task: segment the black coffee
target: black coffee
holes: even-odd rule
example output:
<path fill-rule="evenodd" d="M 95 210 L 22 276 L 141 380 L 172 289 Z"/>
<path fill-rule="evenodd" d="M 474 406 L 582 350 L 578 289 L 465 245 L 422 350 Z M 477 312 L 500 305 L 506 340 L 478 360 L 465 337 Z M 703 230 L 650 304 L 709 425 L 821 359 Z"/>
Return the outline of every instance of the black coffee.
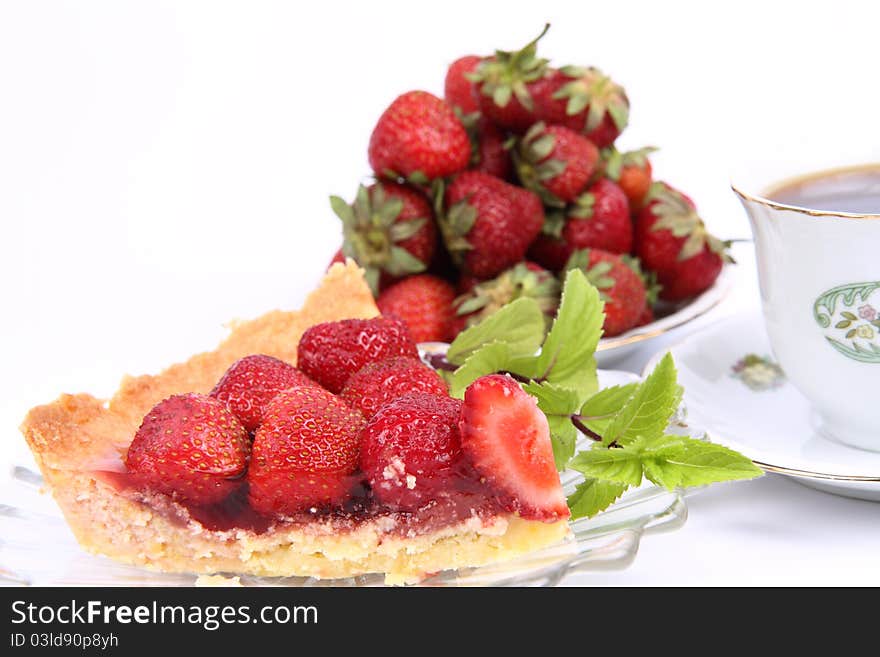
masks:
<path fill-rule="evenodd" d="M 794 182 L 784 184 L 768 192 L 767 198 L 780 203 L 815 210 L 868 214 L 880 214 L 880 165 L 839 170 L 803 177 Z"/>

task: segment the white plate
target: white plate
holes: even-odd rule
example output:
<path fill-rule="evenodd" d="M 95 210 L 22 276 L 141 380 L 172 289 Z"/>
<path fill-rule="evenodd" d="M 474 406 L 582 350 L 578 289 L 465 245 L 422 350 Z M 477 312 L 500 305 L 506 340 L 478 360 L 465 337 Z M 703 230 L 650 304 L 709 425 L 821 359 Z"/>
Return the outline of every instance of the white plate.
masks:
<path fill-rule="evenodd" d="M 107 558 L 88 554 L 80 548 L 51 497 L 39 493 L 42 477 L 26 468 L 18 467 L 0 480 L 0 585 L 81 586 L 192 586 L 198 578 L 190 574 L 163 574 L 117 563 Z M 439 573 L 423 583 L 432 586 L 554 585 L 571 573 L 625 568 L 634 560 L 642 535 L 679 528 L 686 521 L 687 509 L 682 495 L 649 484 L 628 492 L 609 508 L 592 519 L 581 519 L 571 523 L 572 535 L 567 541 L 501 564 Z M 380 586 L 384 578 L 378 574 L 340 580 L 318 580 L 300 577 L 280 578 L 241 577 L 239 584 L 249 586 Z M 627 372 L 599 371 L 600 386 L 607 386 L 631 382 L 639 377 Z M 571 470 L 560 475 L 566 494 L 571 494 L 583 476 Z"/>
<path fill-rule="evenodd" d="M 653 322 L 633 329 L 620 335 L 601 339 L 597 348 L 596 358 L 599 365 L 604 368 L 625 357 L 651 339 L 658 337 L 703 315 L 722 301 L 730 289 L 732 276 L 731 265 L 726 265 L 712 286 L 700 295 L 683 305 L 670 308 Z"/>
<path fill-rule="evenodd" d="M 689 422 L 706 430 L 711 438 L 752 458 L 762 469 L 791 477 L 808 486 L 831 493 L 880 502 L 880 453 L 861 450 L 841 444 L 819 433 L 817 417 L 808 402 L 794 386 L 786 381 L 781 370 L 777 372 L 761 314 L 754 312 L 723 320 L 688 338 L 670 349 L 679 372 L 679 381 L 685 388 L 684 400 Z M 768 360 L 744 367 L 736 365 L 750 353 Z M 649 372 L 663 354 L 657 354 L 646 367 L 645 372 Z"/>

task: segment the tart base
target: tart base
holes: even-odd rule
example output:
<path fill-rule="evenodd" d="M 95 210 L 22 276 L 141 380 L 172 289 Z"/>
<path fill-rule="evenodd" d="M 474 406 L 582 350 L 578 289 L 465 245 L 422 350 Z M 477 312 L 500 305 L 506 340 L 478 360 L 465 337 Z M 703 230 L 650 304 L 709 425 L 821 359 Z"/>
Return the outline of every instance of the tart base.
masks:
<path fill-rule="evenodd" d="M 203 574 L 229 573 L 273 577 L 343 578 L 372 573 L 385 573 L 386 584 L 412 584 L 435 572 L 504 561 L 561 541 L 569 532 L 566 520 L 551 524 L 525 520 L 507 513 L 485 518 L 474 517 L 424 534 L 407 535 L 394 532 L 394 515 L 372 518 L 340 532 L 331 521 L 319 519 L 289 527 L 281 525 L 261 534 L 245 529 L 210 531 L 195 521 L 183 522 L 117 493 L 113 488 L 86 473 L 54 471 L 53 492 L 80 544 L 88 551 L 158 571 Z"/>
<path fill-rule="evenodd" d="M 263 353 L 295 363 L 298 340 L 306 328 L 320 322 L 377 316 L 378 312 L 361 270 L 351 261 L 333 266 L 300 311 L 273 311 L 255 319 L 233 324 L 228 338 L 214 351 L 199 354 L 156 375 L 124 378 L 119 391 L 107 402 L 86 394 L 63 395 L 53 403 L 33 408 L 20 427 L 54 496 L 80 544 L 89 551 L 127 563 L 165 572 L 234 573 L 274 577 L 301 576 L 337 578 L 385 572 L 387 584 L 412 583 L 440 570 L 482 565 L 510 559 L 558 542 L 569 533 L 568 522 L 546 523 L 525 520 L 511 514 L 473 517 L 424 534 L 395 534 L 393 516 L 372 518 L 343 531 L 321 518 L 260 533 L 245 529 L 210 531 L 197 522 L 170 516 L 123 495 L 93 473 L 100 470 L 119 470 L 124 454 L 145 413 L 160 400 L 181 392 L 208 392 L 233 361 L 250 354 Z"/>

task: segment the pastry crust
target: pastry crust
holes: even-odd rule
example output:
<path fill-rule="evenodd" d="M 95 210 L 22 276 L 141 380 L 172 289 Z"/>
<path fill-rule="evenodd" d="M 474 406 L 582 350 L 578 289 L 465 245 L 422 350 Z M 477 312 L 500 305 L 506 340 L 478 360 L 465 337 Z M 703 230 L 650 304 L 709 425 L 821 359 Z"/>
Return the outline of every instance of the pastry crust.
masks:
<path fill-rule="evenodd" d="M 54 496 L 81 545 L 93 552 L 160 571 L 207 574 L 230 573 L 276 576 L 346 577 L 375 572 L 385 573 L 388 583 L 409 583 L 436 571 L 505 560 L 557 542 L 568 534 L 568 522 L 540 523 L 502 514 L 485 521 L 474 517 L 439 531 L 413 536 L 394 531 L 394 517 L 385 516 L 342 528 L 327 519 L 290 526 L 280 525 L 261 535 L 246 529 L 211 531 L 191 519 L 181 506 L 172 515 L 123 495 L 92 473 L 97 470 L 119 469 L 124 454 L 144 415 L 160 400 L 181 392 L 208 392 L 234 360 L 261 352 L 295 363 L 297 343 L 304 330 L 317 323 L 348 318 L 369 318 L 379 314 L 361 271 L 351 260 L 333 266 L 299 311 L 272 311 L 252 320 L 233 323 L 229 336 L 214 351 L 198 354 L 155 375 L 126 377 L 115 395 L 107 402 L 87 394 L 63 395 L 54 402 L 31 409 L 20 427 Z"/>

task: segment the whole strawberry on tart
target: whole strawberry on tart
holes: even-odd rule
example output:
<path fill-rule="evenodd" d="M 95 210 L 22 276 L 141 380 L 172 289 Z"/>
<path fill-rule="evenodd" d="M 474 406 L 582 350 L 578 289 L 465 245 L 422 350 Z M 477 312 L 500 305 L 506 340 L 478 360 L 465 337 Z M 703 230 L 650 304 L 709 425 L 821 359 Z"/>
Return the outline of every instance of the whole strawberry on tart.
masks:
<path fill-rule="evenodd" d="M 376 182 L 362 186 L 351 204 L 332 196 L 332 209 L 343 221 L 343 244 L 330 263 L 352 259 L 364 268 L 381 311 L 406 321 L 417 342 L 444 341 L 518 297 L 506 272 L 538 265 L 561 279 L 572 253 L 586 248 L 623 256 L 647 282 L 647 295 L 638 321 L 608 321 L 603 337 L 612 338 L 682 310 L 714 285 L 729 257 L 726 242 L 710 236 L 689 198 L 655 179 L 653 146 L 625 149 L 619 145 L 630 120 L 630 100 L 622 85 L 593 65 L 556 65 L 538 53 L 550 25 L 522 48 L 463 55 L 450 64 L 443 80 L 442 98 L 421 89 L 400 94 L 381 114 L 369 140 L 368 157 Z M 470 300 L 453 297 L 469 294 L 480 283 L 483 292 Z M 542 292 L 537 294 L 544 304 L 559 301 Z M 639 305 L 641 297 L 628 300 L 629 306 Z M 556 308 L 547 308 L 546 315 L 552 319 Z"/>

